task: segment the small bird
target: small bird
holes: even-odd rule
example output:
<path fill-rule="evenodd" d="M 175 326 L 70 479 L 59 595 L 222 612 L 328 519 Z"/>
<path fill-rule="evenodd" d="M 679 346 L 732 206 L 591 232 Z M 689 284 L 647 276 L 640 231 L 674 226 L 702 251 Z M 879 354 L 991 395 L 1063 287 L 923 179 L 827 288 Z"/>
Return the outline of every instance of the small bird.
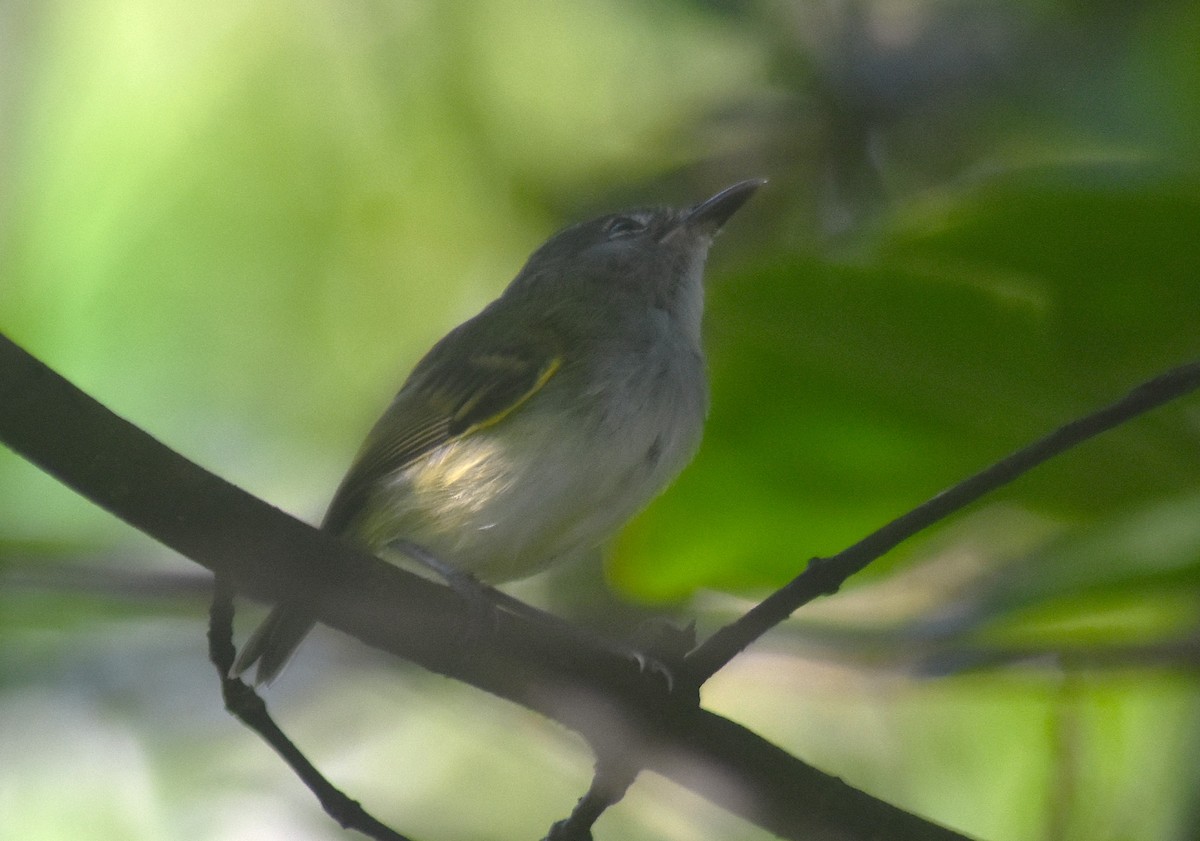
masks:
<path fill-rule="evenodd" d="M 559 230 L 536 251 L 499 297 L 436 343 L 415 368 L 367 437 L 331 501 L 321 528 L 378 555 L 397 544 L 415 544 L 452 568 L 493 584 L 521 578 L 557 563 L 594 552 L 677 477 L 698 449 L 709 400 L 701 336 L 704 265 L 712 238 L 766 180 L 742 180 L 687 209 L 648 208 L 606 215 Z M 294 604 L 278 605 L 247 642 L 233 669 L 238 675 L 257 663 L 256 683 L 273 681 L 313 625 L 313 617 Z"/>

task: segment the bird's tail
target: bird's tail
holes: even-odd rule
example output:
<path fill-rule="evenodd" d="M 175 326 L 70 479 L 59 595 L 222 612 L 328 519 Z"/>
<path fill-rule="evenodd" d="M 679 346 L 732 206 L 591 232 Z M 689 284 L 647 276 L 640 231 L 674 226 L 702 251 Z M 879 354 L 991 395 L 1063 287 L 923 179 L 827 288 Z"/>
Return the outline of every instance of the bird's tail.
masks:
<path fill-rule="evenodd" d="M 255 683 L 259 685 L 267 685 L 276 678 L 314 624 L 310 616 L 293 608 L 276 607 L 253 633 L 235 661 L 232 672 L 234 676 L 239 676 L 257 663 Z"/>

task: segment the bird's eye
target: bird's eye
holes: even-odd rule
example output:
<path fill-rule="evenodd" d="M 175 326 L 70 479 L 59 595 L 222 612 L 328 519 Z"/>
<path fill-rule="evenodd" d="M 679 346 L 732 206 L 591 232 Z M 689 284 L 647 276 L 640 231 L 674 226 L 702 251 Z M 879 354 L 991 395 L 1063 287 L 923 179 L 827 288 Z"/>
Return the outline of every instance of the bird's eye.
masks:
<path fill-rule="evenodd" d="M 611 239 L 633 236 L 646 230 L 647 226 L 645 222 L 633 217 L 623 216 L 617 216 L 608 221 L 605 226 L 605 231 Z"/>

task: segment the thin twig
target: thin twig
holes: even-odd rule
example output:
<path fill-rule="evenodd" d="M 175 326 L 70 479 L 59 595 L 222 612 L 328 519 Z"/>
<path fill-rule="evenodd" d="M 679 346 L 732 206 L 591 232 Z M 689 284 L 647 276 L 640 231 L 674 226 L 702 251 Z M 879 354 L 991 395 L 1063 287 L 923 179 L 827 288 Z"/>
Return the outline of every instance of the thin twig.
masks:
<path fill-rule="evenodd" d="M 407 837 L 391 829 L 366 812 L 358 802 L 351 799 L 326 780 L 323 776 L 287 737 L 270 716 L 262 699 L 249 685 L 230 675 L 236 652 L 232 640 L 232 619 L 233 615 L 232 592 L 221 575 L 215 579 L 208 634 L 210 658 L 220 677 L 223 698 L 228 711 L 255 732 L 275 750 L 316 797 L 326 813 L 342 827 L 358 831 L 378 841 L 411 841 Z"/>
<path fill-rule="evenodd" d="M 1115 403 L 1065 425 L 1037 441 L 946 490 L 833 557 L 812 559 L 804 572 L 729 625 L 717 631 L 685 658 L 687 678 L 699 686 L 757 639 L 792 614 L 797 608 L 822 595 L 834 594 L 847 579 L 903 541 L 970 504 L 1053 457 L 1093 437 L 1200 387 L 1200 362 L 1193 362 L 1173 369 L 1138 386 Z"/>
<path fill-rule="evenodd" d="M 569 817 L 552 825 L 548 834 L 543 841 L 592 841 L 592 827 L 605 810 L 620 801 L 639 773 L 638 768 L 621 761 L 618 757 L 616 761 L 598 760 L 590 787 L 577 803 Z"/>

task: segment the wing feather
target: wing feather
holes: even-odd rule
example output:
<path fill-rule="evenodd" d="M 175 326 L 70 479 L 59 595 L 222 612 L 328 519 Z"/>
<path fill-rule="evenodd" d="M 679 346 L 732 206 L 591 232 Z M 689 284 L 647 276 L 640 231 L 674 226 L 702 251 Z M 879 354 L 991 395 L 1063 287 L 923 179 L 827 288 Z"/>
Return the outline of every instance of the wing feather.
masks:
<path fill-rule="evenodd" d="M 447 336 L 420 363 L 372 430 L 331 502 L 322 527 L 337 534 L 351 527 L 358 514 L 367 506 L 377 483 L 451 440 L 471 434 L 500 421 L 540 390 L 561 366 L 562 358 L 551 343 L 528 336 L 521 342 L 491 347 L 485 351 L 463 352 L 461 348 L 472 344 L 455 335 L 472 325 L 470 321 Z"/>

